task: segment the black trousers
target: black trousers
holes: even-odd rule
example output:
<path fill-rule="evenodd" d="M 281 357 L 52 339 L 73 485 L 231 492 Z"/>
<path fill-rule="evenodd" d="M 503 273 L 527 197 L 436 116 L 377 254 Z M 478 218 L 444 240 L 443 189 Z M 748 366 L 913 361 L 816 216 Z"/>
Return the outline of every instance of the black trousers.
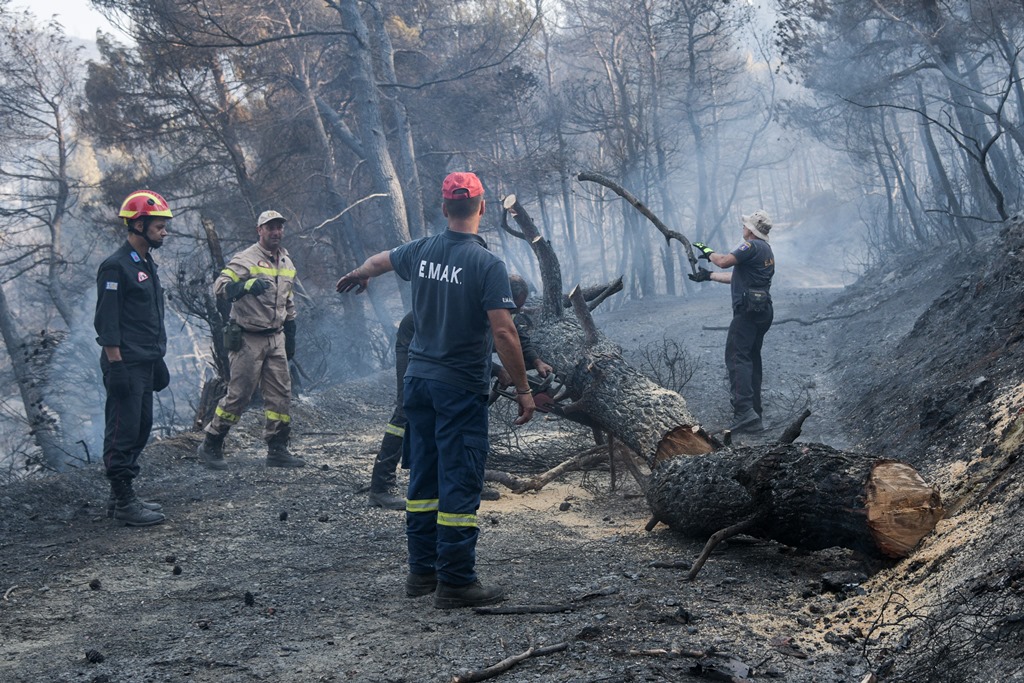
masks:
<path fill-rule="evenodd" d="M 108 390 L 105 406 L 105 426 L 103 456 L 106 477 L 111 480 L 122 479 L 134 479 L 139 473 L 138 459 L 150 436 L 153 419 L 153 361 L 125 363 L 130 379 L 130 394 L 123 398 L 112 397 Z M 101 368 L 106 386 L 110 365 L 104 354 L 101 358 Z"/>
<path fill-rule="evenodd" d="M 387 426 L 374 465 L 371 477 L 371 492 L 385 492 L 394 486 L 397 480 L 396 471 L 402 458 L 404 437 L 408 422 L 403 408 L 404 396 L 404 378 L 409 360 L 407 347 L 396 347 L 396 399 L 395 408 Z"/>
<path fill-rule="evenodd" d="M 761 398 L 762 370 L 761 351 L 764 337 L 773 322 L 773 311 L 770 305 L 765 311 L 754 313 L 738 310 L 734 311 L 734 316 L 730 325 L 726 344 L 725 359 L 729 377 L 732 404 L 735 416 L 739 417 L 752 410 L 761 415 L 763 411 Z"/>

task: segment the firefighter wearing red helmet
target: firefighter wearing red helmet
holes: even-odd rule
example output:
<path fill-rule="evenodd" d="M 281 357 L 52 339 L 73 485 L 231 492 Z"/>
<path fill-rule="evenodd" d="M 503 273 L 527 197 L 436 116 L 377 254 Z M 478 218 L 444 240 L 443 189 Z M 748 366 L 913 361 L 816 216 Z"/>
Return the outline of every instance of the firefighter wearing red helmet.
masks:
<path fill-rule="evenodd" d="M 165 519 L 159 504 L 141 500 L 134 494 L 133 481 L 140 472 L 139 457 L 148 440 L 152 425 L 153 392 L 162 390 L 169 385 L 169 373 L 165 363 L 166 335 L 164 324 L 164 297 L 152 251 L 162 246 L 172 213 L 165 199 L 154 191 L 140 190 L 129 194 L 122 204 L 118 216 L 123 219 L 128 232 L 126 241 L 99 266 L 97 277 L 97 299 L 94 324 L 102 351 L 100 361 L 106 391 L 103 457 L 105 473 L 112 486 L 107 514 L 118 522 L 130 526 L 148 526 L 161 523 Z"/>
<path fill-rule="evenodd" d="M 268 445 L 266 462 L 268 466 L 289 468 L 305 466 L 305 461 L 289 452 L 291 381 L 288 363 L 295 351 L 296 309 L 293 296 L 297 270 L 287 250 L 282 246 L 285 218 L 275 210 L 263 211 L 257 220 L 258 242 L 234 255 L 214 282 L 214 295 L 231 302 L 229 329 L 226 339 L 229 353 L 230 377 L 226 395 L 219 402 L 212 420 L 206 427 L 204 440 L 198 447 L 199 460 L 209 469 L 222 471 L 228 469 L 223 453 L 224 441 L 231 428 L 237 423 L 257 388 L 262 392 L 265 423 L 264 436 Z"/>

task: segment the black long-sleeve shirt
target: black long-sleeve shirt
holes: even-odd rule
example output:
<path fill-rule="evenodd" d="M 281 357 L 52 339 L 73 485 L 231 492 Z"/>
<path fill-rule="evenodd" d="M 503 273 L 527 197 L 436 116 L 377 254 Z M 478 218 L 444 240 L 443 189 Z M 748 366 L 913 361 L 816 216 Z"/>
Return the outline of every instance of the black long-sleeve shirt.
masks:
<path fill-rule="evenodd" d="M 164 326 L 164 296 L 157 272 L 157 266 L 149 253 L 143 259 L 127 241 L 100 265 L 97 276 L 97 299 L 94 324 L 97 334 L 96 341 L 101 346 L 115 346 L 120 348 L 122 360 L 126 362 L 154 361 L 164 357 L 166 350 L 166 334 Z"/>

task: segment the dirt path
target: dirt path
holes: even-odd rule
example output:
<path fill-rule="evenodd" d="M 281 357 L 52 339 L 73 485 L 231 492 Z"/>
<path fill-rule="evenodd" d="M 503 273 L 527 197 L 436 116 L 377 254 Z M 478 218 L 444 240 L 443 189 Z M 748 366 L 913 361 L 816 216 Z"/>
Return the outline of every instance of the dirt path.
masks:
<path fill-rule="evenodd" d="M 0 496 L 0 570 L 0 681 L 448 681 L 454 674 L 489 665 L 535 645 L 570 644 L 565 652 L 523 662 L 498 681 L 676 681 L 696 667 L 728 669 L 730 657 L 755 668 L 757 676 L 792 682 L 859 680 L 866 665 L 847 644 L 841 596 L 823 590 L 822 573 L 859 566 L 845 551 L 798 554 L 778 545 L 738 539 L 714 554 L 696 583 L 683 582 L 684 570 L 654 566 L 692 560 L 700 546 L 661 527 L 645 533 L 646 506 L 635 485 L 620 478 L 612 491 L 607 470 L 574 475 L 542 492 L 483 504 L 478 566 L 483 580 L 506 586 L 510 604 L 552 604 L 566 607 L 554 614 L 492 615 L 433 610 L 429 597 L 411 601 L 402 594 L 405 555 L 402 513 L 365 508 L 365 486 L 382 426 L 390 412 L 387 373 L 297 403 L 300 449 L 315 466 L 294 472 L 268 470 L 262 464 L 252 411 L 229 441 L 231 472 L 220 477 L 197 466 L 192 434 L 165 440 L 147 449 L 140 488 L 165 505 L 168 523 L 139 531 L 110 525 L 103 512 L 106 489 L 98 471 L 76 472 L 9 487 Z M 667 334 L 679 337 L 701 360 L 684 394 L 696 414 L 710 425 L 728 418 L 722 351 L 726 333 L 700 328 L 728 322 L 725 299 L 714 295 L 681 305 L 679 300 L 652 301 L 599 315 L 598 323 L 628 349 Z M 789 324 L 772 329 L 766 342 L 766 419 L 774 436 L 807 401 L 816 409 L 803 437 L 843 446 L 829 410 L 832 391 L 825 380 L 831 356 L 822 327 Z M 806 291 L 778 297 L 777 316 L 812 316 L 830 299 L 830 292 Z M 721 653 L 702 660 L 654 653 L 672 649 Z M 538 434 L 553 426 L 537 423 Z"/>

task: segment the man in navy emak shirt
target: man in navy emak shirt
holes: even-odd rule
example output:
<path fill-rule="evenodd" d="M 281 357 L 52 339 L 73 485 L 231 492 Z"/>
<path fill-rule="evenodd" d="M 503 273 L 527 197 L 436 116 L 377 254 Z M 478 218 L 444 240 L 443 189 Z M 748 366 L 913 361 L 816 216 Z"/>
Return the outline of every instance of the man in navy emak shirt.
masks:
<path fill-rule="evenodd" d="M 409 348 L 409 362 L 404 381 L 404 409 L 409 422 L 404 444 L 409 459 L 410 475 L 406 512 L 409 566 L 405 593 L 412 598 L 435 592 L 434 606 L 441 609 L 487 605 L 504 599 L 501 587 L 481 585 L 475 571 L 475 549 L 479 533 L 476 517 L 489 447 L 487 403 L 491 353 L 495 349 L 516 387 L 520 414 L 515 424 L 523 424 L 531 418 L 535 408 L 511 311 L 515 308 L 504 263 L 488 251 L 478 232 L 485 205 L 482 185 L 474 173 L 449 173 L 442 186 L 442 211 L 448 221 L 448 230 L 374 255 L 338 281 L 338 292 L 364 291 L 370 279 L 391 271 L 411 283 L 415 334 Z"/>

